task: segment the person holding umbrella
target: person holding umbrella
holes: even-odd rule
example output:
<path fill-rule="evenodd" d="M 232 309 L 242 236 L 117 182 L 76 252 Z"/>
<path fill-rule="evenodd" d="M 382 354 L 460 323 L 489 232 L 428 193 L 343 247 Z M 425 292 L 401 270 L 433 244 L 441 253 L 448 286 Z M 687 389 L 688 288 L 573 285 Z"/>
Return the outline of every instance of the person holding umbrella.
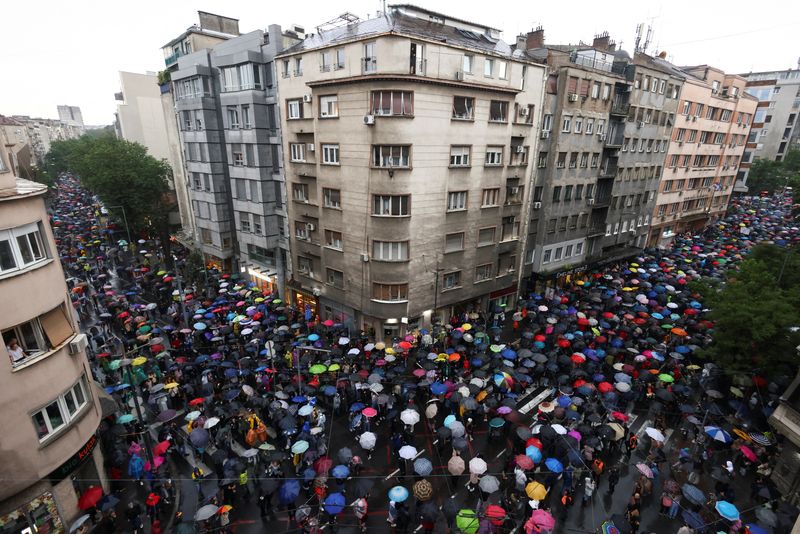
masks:
<path fill-rule="evenodd" d="M 358 522 L 359 529 L 363 532 L 367 532 L 367 518 L 369 493 L 363 494 L 365 495 L 360 496 L 352 503 L 350 505 Z"/>

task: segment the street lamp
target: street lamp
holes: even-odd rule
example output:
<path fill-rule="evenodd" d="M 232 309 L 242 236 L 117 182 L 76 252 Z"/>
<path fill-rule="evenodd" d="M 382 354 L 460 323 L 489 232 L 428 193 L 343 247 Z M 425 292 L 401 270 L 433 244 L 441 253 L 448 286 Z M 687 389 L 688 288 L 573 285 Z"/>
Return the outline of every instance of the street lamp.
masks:
<path fill-rule="evenodd" d="M 107 209 L 114 209 L 118 208 L 121 209 L 128 239 L 128 243 L 132 245 L 132 240 L 124 206 L 118 205 L 116 206 L 106 206 Z"/>

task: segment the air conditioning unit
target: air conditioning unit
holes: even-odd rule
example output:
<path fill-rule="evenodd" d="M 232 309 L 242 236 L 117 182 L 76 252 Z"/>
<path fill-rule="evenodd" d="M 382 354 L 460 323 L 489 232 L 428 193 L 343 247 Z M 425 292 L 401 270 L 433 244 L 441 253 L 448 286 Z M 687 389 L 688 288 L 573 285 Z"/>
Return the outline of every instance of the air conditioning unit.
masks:
<path fill-rule="evenodd" d="M 362 262 L 369 262 L 370 258 L 369 254 L 365 253 L 363 253 L 362 252 L 361 257 Z"/>
<path fill-rule="evenodd" d="M 568 96 L 568 100 L 571 102 L 577 102 L 578 98 L 578 94 L 576 93 L 569 93 Z"/>
<path fill-rule="evenodd" d="M 628 231 L 633 234 L 637 233 L 636 232 L 636 229 L 634 228 L 632 228 Z"/>
<path fill-rule="evenodd" d="M 515 221 L 515 217 L 516 216 L 512 215 L 503 218 L 503 223 L 506 224 L 513 224 Z"/>
<path fill-rule="evenodd" d="M 315 144 L 313 143 L 308 143 L 307 146 L 307 151 L 312 152 L 316 151 L 315 150 Z"/>
<path fill-rule="evenodd" d="M 548 139 L 550 136 L 551 131 L 542 131 L 540 135 L 540 138 L 543 139 Z"/>
<path fill-rule="evenodd" d="M 461 81 L 465 80 L 464 79 L 464 71 L 458 70 L 455 74 L 455 79 Z"/>
<path fill-rule="evenodd" d="M 644 125 L 645 124 L 644 121 L 639 121 L 637 125 L 637 128 L 642 128 Z"/>
<path fill-rule="evenodd" d="M 371 115 L 365 115 L 363 120 L 365 125 L 374 125 L 375 123 L 375 116 L 370 114 Z"/>
<path fill-rule="evenodd" d="M 632 92 L 633 88 L 632 84 L 625 87 L 625 92 L 629 93 Z"/>
<path fill-rule="evenodd" d="M 590 206 L 594 205 L 595 201 L 595 199 L 593 198 L 587 198 L 586 201 L 587 205 Z"/>
<path fill-rule="evenodd" d="M 513 147 L 515 153 L 524 153 L 525 151 L 525 147 L 521 145 Z"/>
<path fill-rule="evenodd" d="M 69 343 L 69 353 L 72 355 L 83 353 L 87 349 L 88 345 L 88 339 L 85 334 L 81 333 L 76 335 Z"/>
<path fill-rule="evenodd" d="M 509 190 L 509 195 L 511 196 L 515 196 L 519 194 L 519 187 L 515 186 L 516 187 L 510 187 Z"/>
<path fill-rule="evenodd" d="M 526 108 L 520 108 L 519 111 L 519 115 L 523 117 L 526 117 L 528 114 L 528 109 Z"/>
<path fill-rule="evenodd" d="M 316 228 L 314 224 L 312 223 L 307 223 L 307 229 L 310 233 L 311 232 L 315 231 Z"/>
<path fill-rule="evenodd" d="M 534 202 L 533 205 L 533 209 L 536 210 L 541 209 L 542 205 L 542 203 L 540 202 Z"/>
<path fill-rule="evenodd" d="M 312 101 L 312 96 L 308 94 L 304 95 L 303 96 L 303 102 L 307 103 L 311 103 Z"/>

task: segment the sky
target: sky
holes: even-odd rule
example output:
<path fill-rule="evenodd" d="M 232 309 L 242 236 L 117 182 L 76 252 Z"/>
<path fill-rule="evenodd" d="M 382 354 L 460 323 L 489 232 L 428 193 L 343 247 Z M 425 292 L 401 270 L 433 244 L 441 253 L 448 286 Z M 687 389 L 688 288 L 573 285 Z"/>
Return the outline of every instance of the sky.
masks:
<path fill-rule="evenodd" d="M 276 23 L 288 28 L 293 23 L 304 26 L 307 32 L 347 11 L 362 18 L 373 17 L 383 4 L 377 0 L 279 2 L 247 0 L 205 0 L 201 2 L 139 0 L 124 4 L 128 10 L 119 10 L 120 2 L 93 0 L 30 0 L 4 4 L 3 28 L 0 32 L 0 115 L 22 114 L 57 119 L 57 104 L 79 105 L 86 125 L 111 125 L 116 107 L 114 93 L 120 91 L 118 71 L 155 72 L 164 68 L 161 46 L 198 21 L 197 9 L 240 19 L 240 32 L 244 33 Z M 590 42 L 595 34 L 606 31 L 627 50 L 632 51 L 637 23 L 649 24 L 654 31 L 648 53 L 666 51 L 670 60 L 679 65 L 709 64 L 732 73 L 797 68 L 800 51 L 800 2 L 789 0 L 745 0 L 599 1 L 578 0 L 543 2 L 516 0 L 494 0 L 487 2 L 456 0 L 412 0 L 422 7 L 501 29 L 504 40 L 512 43 L 517 35 L 539 25 L 544 27 L 546 42 L 556 44 Z"/>

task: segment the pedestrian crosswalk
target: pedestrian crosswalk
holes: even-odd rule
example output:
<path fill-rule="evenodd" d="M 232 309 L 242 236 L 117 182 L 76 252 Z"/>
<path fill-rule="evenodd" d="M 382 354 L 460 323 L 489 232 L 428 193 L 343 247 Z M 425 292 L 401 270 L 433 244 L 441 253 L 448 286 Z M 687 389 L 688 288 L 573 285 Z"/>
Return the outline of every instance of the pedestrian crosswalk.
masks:
<path fill-rule="evenodd" d="M 554 388 L 550 388 L 531 386 L 522 395 L 518 404 L 520 413 L 524 415 L 528 413 L 543 401 L 551 396 L 555 392 Z M 529 401 L 525 402 L 531 395 L 535 395 Z"/>

